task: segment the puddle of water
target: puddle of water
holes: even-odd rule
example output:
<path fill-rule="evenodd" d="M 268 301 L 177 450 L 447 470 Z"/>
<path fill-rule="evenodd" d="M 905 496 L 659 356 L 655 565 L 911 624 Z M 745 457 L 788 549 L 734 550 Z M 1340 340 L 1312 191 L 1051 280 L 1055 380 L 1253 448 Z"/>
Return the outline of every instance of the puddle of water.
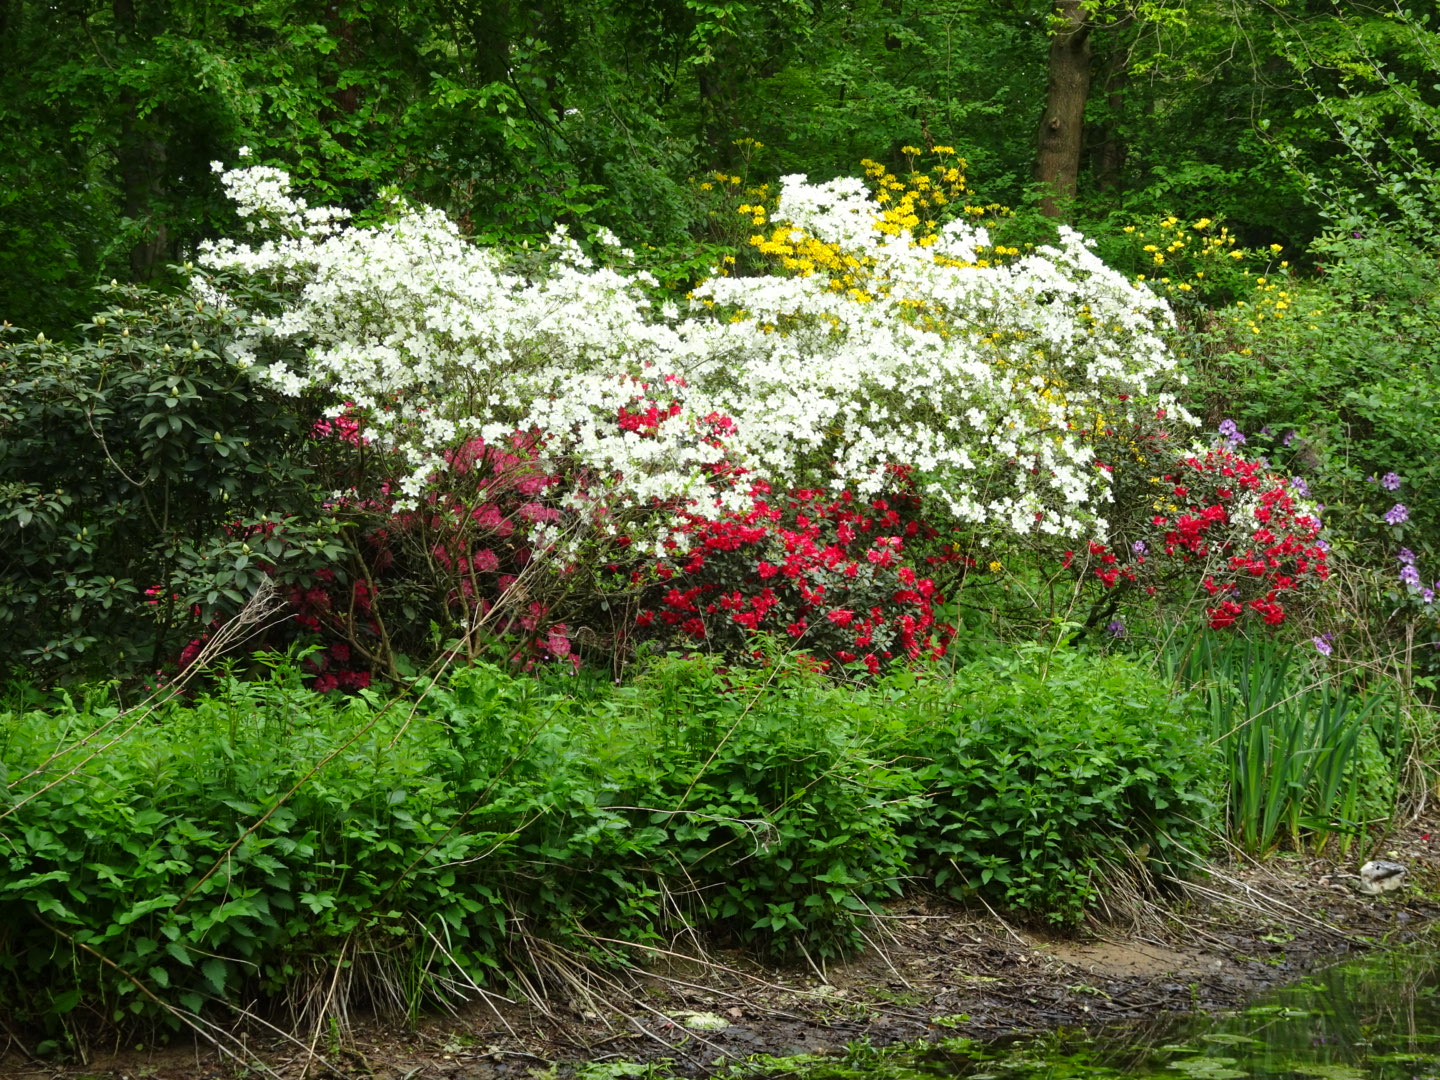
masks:
<path fill-rule="evenodd" d="M 1375 954 L 1313 974 L 1300 982 L 1273 990 L 1236 1014 L 1163 1020 L 1147 1027 L 1128 1027 L 1092 1035 L 1064 1033 L 1001 1045 L 954 1045 L 926 1057 L 925 1070 L 933 1075 L 982 1080 L 1060 1080 L 1075 1078 L 1143 1077 L 1164 1080 L 1435 1080 L 1440 1077 L 1440 954 L 1427 950 Z"/>
<path fill-rule="evenodd" d="M 911 1055 L 877 1054 L 871 1061 L 856 1053 L 843 1065 L 808 1075 L 886 1080 L 1180 1080 L 1440 1080 L 1440 952 L 1411 950 L 1372 955 L 1313 974 L 1300 982 L 1273 990 L 1238 1012 L 1219 1016 L 1184 1016 L 1094 1033 L 1066 1032 L 994 1043 L 953 1040 Z"/>

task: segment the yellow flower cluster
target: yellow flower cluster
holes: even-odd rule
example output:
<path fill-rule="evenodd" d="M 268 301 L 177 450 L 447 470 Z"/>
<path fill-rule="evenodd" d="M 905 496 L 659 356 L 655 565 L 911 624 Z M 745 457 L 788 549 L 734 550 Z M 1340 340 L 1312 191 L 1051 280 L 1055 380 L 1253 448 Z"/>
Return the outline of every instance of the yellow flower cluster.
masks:
<path fill-rule="evenodd" d="M 1242 355 L 1253 355 L 1256 335 L 1313 331 L 1321 310 L 1309 310 L 1315 302 L 1293 276 L 1289 261 L 1278 258 L 1286 250 L 1279 242 L 1255 249 L 1242 247 L 1233 234 L 1206 216 L 1187 226 L 1173 215 L 1149 227 L 1128 226 L 1123 231 L 1144 244 L 1138 252 L 1154 266 L 1165 266 L 1164 276 L 1149 276 L 1151 287 L 1174 295 L 1189 293 L 1205 285 L 1223 283 L 1228 291 L 1252 290 L 1244 299 L 1236 299 L 1221 312 L 1236 336 L 1234 348 Z M 1136 274 L 1137 280 L 1147 281 L 1147 274 Z M 1248 267 L 1264 268 L 1258 274 Z"/>
<path fill-rule="evenodd" d="M 967 202 L 966 162 L 949 146 L 935 146 L 931 152 L 941 160 L 927 171 L 918 170 L 915 162 L 924 152 L 919 147 L 905 146 L 900 149 L 910 160 L 911 170 L 903 180 L 877 161 L 862 158 L 862 170 L 882 210 L 873 227 L 886 236 L 907 237 L 913 245 L 924 248 L 935 245 L 942 217 L 960 207 L 968 217 L 1007 216 L 1011 211 L 999 204 L 977 205 Z M 748 242 L 761 254 L 775 259 L 786 271 L 802 276 L 827 274 L 829 288 L 861 304 L 889 294 L 888 284 L 873 277 L 874 261 L 842 250 L 838 244 L 827 243 L 783 223 L 765 232 L 753 233 Z M 768 188 L 752 189 L 751 200 L 735 208 L 754 227 L 766 226 L 769 217 L 766 205 Z M 1020 254 L 1019 248 L 996 245 L 973 263 L 936 255 L 936 262 L 944 265 L 985 267 Z M 924 322 L 925 304 L 908 304 Z"/>
<path fill-rule="evenodd" d="M 1155 266 L 1164 266 L 1168 257 L 1187 256 L 1191 258 L 1211 259 L 1228 254 L 1232 258 L 1243 258 L 1243 251 L 1233 250 L 1237 239 L 1224 227 L 1212 235 L 1210 231 L 1215 222 L 1210 218 L 1202 217 L 1186 228 L 1178 218 L 1171 216 L 1159 222 L 1160 233 L 1151 242 L 1144 245 L 1143 249 Z M 1138 239 L 1150 239 L 1149 232 L 1137 230 L 1134 225 L 1123 228 L 1126 234 L 1137 234 Z"/>
<path fill-rule="evenodd" d="M 743 178 L 723 171 L 713 171 L 708 179 L 700 182 L 698 186 L 700 191 L 708 191 L 717 190 L 717 184 L 720 191 L 728 187 L 733 188 L 743 183 Z"/>
<path fill-rule="evenodd" d="M 1256 294 L 1252 301 L 1237 301 L 1236 308 L 1244 313 L 1245 324 L 1252 333 L 1259 334 L 1266 319 L 1284 320 L 1295 299 L 1295 295 L 1290 288 L 1283 288 L 1262 274 L 1254 278 Z"/>
<path fill-rule="evenodd" d="M 846 290 L 862 301 L 872 298 L 858 291 L 859 284 L 873 267 L 873 260 L 861 258 L 843 251 L 838 245 L 826 243 L 797 229 L 782 223 L 768 233 L 757 233 L 749 241 L 759 252 L 777 259 L 786 270 L 803 277 L 822 272 L 830 276 L 830 287 L 835 290 Z M 752 211 L 764 212 L 762 207 L 752 207 Z M 757 215 L 757 223 L 764 219 Z"/>
<path fill-rule="evenodd" d="M 1206 283 L 1207 272 L 1222 271 L 1225 281 L 1234 282 L 1232 264 L 1241 262 L 1249 255 L 1265 256 L 1265 252 L 1252 252 L 1239 246 L 1235 235 L 1211 218 L 1202 217 L 1189 224 L 1172 215 L 1151 226 L 1126 226 L 1123 231 L 1138 241 L 1147 241 L 1140 248 L 1144 263 L 1159 270 L 1134 275 L 1137 281 L 1148 281 L 1153 288 L 1173 295 L 1189 293 Z M 1280 244 L 1272 244 L 1268 253 L 1272 258 L 1283 250 Z M 1280 262 L 1280 268 L 1288 268 L 1288 262 Z"/>

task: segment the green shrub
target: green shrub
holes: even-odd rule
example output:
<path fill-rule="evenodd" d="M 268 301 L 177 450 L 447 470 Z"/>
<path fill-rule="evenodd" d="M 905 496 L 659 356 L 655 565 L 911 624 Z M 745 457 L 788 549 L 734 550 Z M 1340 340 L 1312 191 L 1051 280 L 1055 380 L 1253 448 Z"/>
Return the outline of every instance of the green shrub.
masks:
<path fill-rule="evenodd" d="M 314 570 L 334 563 L 342 548 L 304 457 L 310 431 L 295 404 L 253 384 L 225 355 L 246 313 L 135 287 L 112 286 L 103 293 L 110 306 L 79 328 L 68 344 L 26 336 L 7 326 L 0 347 L 0 674 L 23 664 L 29 673 L 130 674 L 171 660 L 218 614 L 234 614 L 266 579 L 308 584 Z M 101 641 L 104 655 L 88 661 L 82 654 Z"/>
<path fill-rule="evenodd" d="M 1428 646 L 1440 639 L 1440 606 L 1433 602 L 1440 571 L 1440 465 L 1433 450 L 1440 437 L 1440 414 L 1430 405 L 1440 393 L 1440 275 L 1431 249 L 1394 229 L 1358 221 L 1316 241 L 1311 248 L 1317 272 L 1303 276 L 1259 252 L 1249 254 L 1249 288 L 1232 304 L 1182 321 L 1183 346 L 1194 366 L 1195 409 L 1215 423 L 1231 419 L 1251 454 L 1262 454 L 1324 507 L 1333 567 L 1348 587 L 1333 591 L 1333 608 L 1315 629 L 1332 635 L 1336 654 L 1367 663 L 1394 650 L 1432 694 L 1440 671 L 1440 652 Z M 1405 641 L 1426 645 L 1411 652 Z"/>
<path fill-rule="evenodd" d="M 932 806 L 912 823 L 918 861 L 940 886 L 961 899 L 977 895 L 1058 922 L 1075 922 L 1098 897 L 1104 875 L 1138 855 L 1172 875 L 1191 866 L 1204 846 L 1203 827 L 1211 815 L 1207 778 L 1210 756 L 1191 710 L 1164 684 L 1129 661 L 1064 650 L 1051 654 L 1035 649 L 971 664 L 949 680 L 917 683 L 902 702 L 913 718 L 909 751 L 931 762 L 925 772 Z"/>
<path fill-rule="evenodd" d="M 446 743 L 435 755 L 433 769 L 450 784 L 462 813 L 457 828 L 487 837 L 484 873 L 502 899 L 511 932 L 546 939 L 608 964 L 634 959 L 597 943 L 597 936 L 648 942 L 664 920 L 655 865 L 665 833 L 644 823 L 637 799 L 644 797 L 612 749 L 626 738 L 606 697 L 580 705 L 572 695 L 528 677 L 485 663 L 455 671 L 446 686 L 433 691 L 423 706 L 425 715 L 446 733 Z M 495 942 L 486 964 L 498 967 L 520 941 Z M 525 968 L 522 950 L 513 959 Z"/>
<path fill-rule="evenodd" d="M 631 695 L 641 714 L 666 726 L 652 745 L 659 752 L 651 763 L 658 808 L 650 820 L 666 829 L 666 872 L 684 887 L 700 921 L 771 952 L 830 957 L 860 946 L 865 922 L 881 901 L 900 894 L 912 851 L 902 834 L 907 821 L 923 804 L 918 774 L 892 763 L 884 713 L 865 697 L 802 676 L 728 669 L 707 658 L 657 662 L 636 684 Z"/>
<path fill-rule="evenodd" d="M 119 713 L 113 706 L 82 713 L 72 706 L 0 717 L 0 756 L 5 762 L 9 804 L 0 809 L 7 872 L 0 886 L 0 920 L 7 940 L 0 966 L 0 1010 L 22 1021 L 40 1021 L 56 1037 L 68 1030 L 145 1018 L 171 1023 L 216 1001 L 242 1002 L 287 992 L 299 998 L 318 976 L 339 967 L 364 976 L 370 990 L 420 984 L 407 1008 L 438 989 L 412 977 L 443 940 L 462 971 L 480 974 L 479 957 L 493 955 L 506 923 L 498 892 L 474 864 L 494 842 L 484 834 L 454 828 L 460 816 L 446 784 L 430 774 L 431 725 L 407 724 L 404 710 L 379 708 L 368 696 L 338 701 L 303 692 L 292 674 L 290 681 L 251 686 L 229 682 L 216 695 L 151 716 Z"/>
<path fill-rule="evenodd" d="M 62 1040 L 105 1025 L 170 1024 L 219 1004 L 271 999 L 314 1005 L 343 973 L 342 1007 L 359 1000 L 404 1013 L 505 973 L 546 974 L 547 957 L 608 965 L 633 961 L 647 943 L 685 924 L 718 931 L 777 951 L 830 955 L 856 945 L 873 904 L 898 891 L 909 853 L 896 831 L 919 791 L 915 777 L 880 765 L 871 729 L 847 712 L 841 692 L 793 682 L 767 687 L 755 676 L 723 673 L 708 661 L 666 660 L 635 688 L 582 695 L 484 663 L 459 671 L 421 700 L 382 705 L 369 691 L 347 699 L 305 690 L 299 668 L 282 662 L 268 683 L 222 679 L 213 693 L 148 714 L 62 698 L 45 710 L 24 694 L 0 721 L 5 800 L 0 809 L 7 872 L 0 886 L 0 1014 Z"/>
<path fill-rule="evenodd" d="M 949 681 L 937 671 L 854 690 L 823 681 L 804 665 L 729 670 L 714 658 L 661 658 L 628 687 L 473 664 L 421 695 L 384 704 L 369 690 L 348 699 L 307 690 L 298 664 L 280 660 L 265 683 L 221 678 L 212 693 L 147 712 L 123 712 L 101 695 L 82 702 L 18 692 L 0 700 L 0 824 L 6 871 L 0 882 L 0 1015 L 53 1041 L 80 1040 L 102 1028 L 147 1028 L 254 1001 L 280 1002 L 311 1022 L 359 1003 L 402 1014 L 522 974 L 528 991 L 582 967 L 629 965 L 683 931 L 697 930 L 783 957 L 830 958 L 860 946 L 877 906 L 900 893 L 918 867 L 954 891 L 1056 919 L 1074 920 L 1093 899 L 1103 866 L 1148 842 L 1153 861 L 1181 866 L 1204 813 L 1204 755 L 1166 689 L 1125 662 L 1065 654 L 1053 658 L 1046 676 L 1029 670 L 1036 657 L 974 663 Z"/>

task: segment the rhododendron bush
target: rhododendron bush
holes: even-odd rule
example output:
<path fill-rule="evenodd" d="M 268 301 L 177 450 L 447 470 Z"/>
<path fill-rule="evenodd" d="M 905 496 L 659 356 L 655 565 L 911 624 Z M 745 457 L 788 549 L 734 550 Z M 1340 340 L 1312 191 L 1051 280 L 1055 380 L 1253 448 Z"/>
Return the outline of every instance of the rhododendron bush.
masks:
<path fill-rule="evenodd" d="M 1208 623 L 1214 630 L 1238 626 L 1243 619 L 1275 628 L 1285 622 L 1289 608 L 1313 601 L 1317 587 L 1329 578 L 1327 549 L 1317 508 L 1301 496 L 1294 481 L 1271 471 L 1261 459 L 1247 459 L 1226 442 L 1207 449 L 1180 453 L 1163 474 L 1145 477 L 1141 487 L 1147 498 L 1128 501 L 1144 512 L 1116 532 L 1112 543 L 1091 539 L 1083 550 L 1066 551 L 1062 565 L 1079 573 L 1081 580 L 1116 594 L 1113 602 L 1096 610 L 1117 610 L 1121 595 L 1138 589 L 1146 595 L 1174 599 L 1176 580 L 1198 584 Z"/>
<path fill-rule="evenodd" d="M 320 389 L 363 413 L 370 439 L 405 459 L 399 492 L 413 507 L 452 448 L 477 435 L 493 443 L 518 430 L 535 433 L 542 458 L 567 478 L 568 509 L 604 529 L 619 510 L 677 506 L 710 517 L 745 508 L 749 483 L 734 483 L 736 467 L 779 488 L 813 486 L 870 497 L 886 488 L 889 464 L 912 465 L 922 494 L 977 530 L 1087 535 L 1101 527 L 1109 482 L 1078 429 L 1099 408 L 1133 419 L 1179 408 L 1162 386 L 1177 377 L 1162 335 L 1170 316 L 1163 301 L 1102 265 L 1076 233 L 1008 265 L 974 266 L 985 231 L 957 220 L 921 242 L 874 228 L 883 215 L 859 179 L 816 185 L 786 177 L 775 216 L 814 236 L 850 248 L 870 269 L 871 288 L 847 293 L 820 276 L 714 277 L 681 303 L 655 303 L 647 275 L 595 264 L 563 231 L 555 234 L 543 265 L 518 266 L 501 252 L 472 245 L 440 213 L 397 205 L 388 223 L 368 229 L 345 224 L 340 212 L 306 207 L 275 169 L 227 171 L 224 180 L 263 241 L 212 243 L 201 253 L 201 265 L 281 282 L 291 289 L 285 310 L 254 323 L 232 355 L 270 384 L 293 394 Z M 655 515 L 645 539 L 657 549 L 674 532 L 665 515 Z"/>
<path fill-rule="evenodd" d="M 753 241 L 774 265 L 756 277 L 717 273 L 683 298 L 662 299 L 653 277 L 626 268 L 632 255 L 602 230 L 599 263 L 561 229 L 538 255 L 477 247 L 440 213 L 395 202 L 385 222 L 363 228 L 294 196 L 284 172 L 256 167 L 223 173 L 252 237 L 207 244 L 193 287 L 208 303 L 229 304 L 234 282 L 259 281 L 283 294 L 281 308 L 250 319 L 230 352 L 235 363 L 272 388 L 331 401 L 325 435 L 354 457 L 334 505 L 389 516 L 367 558 L 381 572 L 402 537 L 422 555 L 458 625 L 476 626 L 524 569 L 544 561 L 560 580 L 627 589 L 638 598 L 642 634 L 740 648 L 747 633 L 767 629 L 837 661 L 875 664 L 943 649 L 949 629 L 936 624 L 935 550 L 974 552 L 996 538 L 1024 536 L 1061 548 L 1085 542 L 1103 559 L 1110 541 L 1115 466 L 1096 457 L 1096 431 L 1112 426 L 1152 436 L 1191 422 L 1171 393 L 1183 380 L 1164 340 L 1171 316 L 1164 301 L 1101 264 L 1078 234 L 1063 229 L 1057 244 L 999 260 L 984 229 L 960 219 L 941 225 L 900 220 L 858 180 L 783 179 L 768 233 Z M 542 654 L 569 655 L 567 631 L 534 583 L 496 625 L 523 625 Z M 502 446 L 528 478 L 499 501 L 463 475 Z M 918 556 L 908 546 L 943 535 L 946 543 Z"/>

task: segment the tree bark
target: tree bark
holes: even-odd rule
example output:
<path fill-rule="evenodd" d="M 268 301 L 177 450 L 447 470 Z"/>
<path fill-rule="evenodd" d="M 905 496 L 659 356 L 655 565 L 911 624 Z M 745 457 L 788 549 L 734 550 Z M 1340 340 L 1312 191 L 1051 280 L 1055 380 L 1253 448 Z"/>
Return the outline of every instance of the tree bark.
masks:
<path fill-rule="evenodd" d="M 1047 99 L 1038 130 L 1035 176 L 1047 189 L 1041 203 L 1041 212 L 1050 218 L 1062 219 L 1075 195 L 1080 164 L 1084 148 L 1084 113 L 1090 87 L 1091 67 L 1091 28 L 1081 0 L 1060 0 L 1055 6 L 1055 15 L 1061 23 L 1051 31 L 1048 64 Z"/>
<path fill-rule="evenodd" d="M 339 84 L 339 76 L 344 69 L 353 63 L 357 54 L 355 22 L 344 13 L 339 2 L 331 2 L 326 5 L 324 16 L 326 29 L 337 44 L 333 58 L 327 65 L 324 79 L 333 114 L 337 118 L 346 118 L 357 112 L 360 102 L 360 87 L 356 83 L 342 88 Z"/>

